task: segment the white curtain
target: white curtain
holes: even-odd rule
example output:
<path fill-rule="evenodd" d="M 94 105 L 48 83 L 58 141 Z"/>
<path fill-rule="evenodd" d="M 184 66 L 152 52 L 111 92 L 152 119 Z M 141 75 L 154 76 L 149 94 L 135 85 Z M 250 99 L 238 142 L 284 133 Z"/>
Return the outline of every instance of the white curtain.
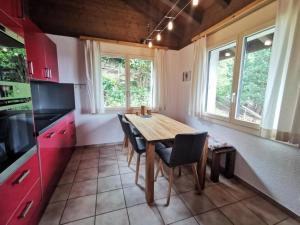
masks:
<path fill-rule="evenodd" d="M 166 109 L 166 91 L 167 93 L 166 86 L 166 73 L 167 75 L 166 66 L 166 50 L 160 49 L 155 49 L 154 52 L 153 74 L 152 95 L 152 109 L 155 111 L 162 111 Z"/>
<path fill-rule="evenodd" d="M 85 66 L 85 71 L 87 84 L 88 98 L 89 103 L 90 107 L 90 113 L 94 114 L 99 113 L 103 113 L 104 111 L 104 100 L 102 84 L 101 69 L 101 65 L 100 61 L 101 57 L 101 45 L 99 41 L 86 40 L 84 43 Z"/>
<path fill-rule="evenodd" d="M 189 115 L 194 116 L 201 117 L 203 113 L 204 107 L 205 97 L 206 71 L 207 66 L 206 57 L 206 37 L 202 37 L 202 38 L 195 42 L 194 44 L 193 63 L 193 67 L 191 80 L 192 80 L 190 96 L 189 101 Z"/>
<path fill-rule="evenodd" d="M 300 72 L 300 68 L 299 64 L 300 54 L 300 0 L 278 0 L 278 7 L 275 33 L 269 72 L 265 100 L 264 109 L 261 128 L 262 132 L 262 136 L 295 143 L 299 143 L 300 125 L 299 102 Z"/>

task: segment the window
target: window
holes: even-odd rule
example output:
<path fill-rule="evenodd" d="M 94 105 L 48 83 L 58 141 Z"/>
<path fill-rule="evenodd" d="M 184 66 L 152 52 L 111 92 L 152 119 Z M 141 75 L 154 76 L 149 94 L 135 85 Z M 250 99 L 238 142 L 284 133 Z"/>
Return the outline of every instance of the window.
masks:
<path fill-rule="evenodd" d="M 152 60 L 139 58 L 131 58 L 124 56 L 119 57 L 109 56 L 101 56 L 101 61 L 102 83 L 104 91 L 104 97 L 105 107 L 109 109 L 125 108 L 132 107 L 139 107 L 143 105 L 151 107 L 152 87 Z"/>
<path fill-rule="evenodd" d="M 126 83 L 125 62 L 125 58 L 119 57 L 108 57 L 104 56 L 106 57 L 101 57 L 102 81 L 103 88 L 104 92 L 104 99 L 105 107 L 118 108 L 126 107 Z"/>
<path fill-rule="evenodd" d="M 130 88 L 129 86 L 130 92 L 130 106 L 133 107 L 138 107 L 142 105 L 149 106 L 151 105 L 151 85 L 152 65 L 152 61 L 150 60 L 138 59 L 130 59 Z"/>
<path fill-rule="evenodd" d="M 260 124 L 262 115 L 266 88 L 267 84 L 269 67 L 273 42 L 274 28 L 269 28 L 262 31 L 256 32 L 249 35 L 243 36 L 242 41 L 233 42 L 214 49 L 208 52 L 208 74 L 206 100 L 206 114 L 218 118 L 225 118 L 230 122 L 242 125 L 248 125 L 251 127 L 256 127 Z"/>
<path fill-rule="evenodd" d="M 208 113 L 224 117 L 229 117 L 231 102 L 232 85 L 235 59 L 236 43 L 231 43 L 227 45 L 213 50 L 209 52 L 209 60 L 208 81 L 207 92 L 206 109 L 207 113 Z"/>
<path fill-rule="evenodd" d="M 274 29 L 270 29 L 244 38 L 244 46 L 239 86 L 237 106 L 236 109 L 236 119 L 256 124 L 260 124 L 264 102 L 265 93 L 267 84 L 269 65 L 271 54 L 272 42 L 273 44 Z"/>

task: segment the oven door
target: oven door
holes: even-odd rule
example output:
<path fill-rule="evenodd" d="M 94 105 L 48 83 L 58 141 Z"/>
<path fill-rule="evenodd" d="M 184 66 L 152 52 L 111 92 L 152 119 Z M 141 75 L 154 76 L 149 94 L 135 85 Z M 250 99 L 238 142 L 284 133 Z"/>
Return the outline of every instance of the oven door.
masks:
<path fill-rule="evenodd" d="M 34 133 L 34 128 L 32 110 L 24 109 L 24 106 L 20 108 L 17 107 L 12 110 L 6 111 L 0 111 L 0 165 L 0 174 L 10 166 L 17 160 L 23 156 L 26 152 L 30 150 L 36 145 L 36 141 Z"/>

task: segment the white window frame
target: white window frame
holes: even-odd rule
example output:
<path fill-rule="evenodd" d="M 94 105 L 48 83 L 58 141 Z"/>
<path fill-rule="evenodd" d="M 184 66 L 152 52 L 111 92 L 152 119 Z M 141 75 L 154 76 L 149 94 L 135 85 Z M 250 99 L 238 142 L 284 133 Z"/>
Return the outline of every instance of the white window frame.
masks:
<path fill-rule="evenodd" d="M 130 98 L 131 100 L 130 91 L 130 69 L 129 60 L 132 59 L 137 59 L 148 60 L 152 61 L 152 66 L 151 81 L 153 78 L 153 67 L 154 59 L 153 57 L 143 56 L 134 55 L 128 54 L 118 54 L 107 52 L 102 52 L 101 55 L 101 57 L 105 57 L 124 58 L 125 60 L 125 80 L 126 84 L 125 89 L 125 98 L 126 100 L 125 107 L 105 107 L 105 111 L 108 112 L 123 111 L 132 110 L 136 110 L 140 108 L 138 107 L 131 107 L 130 104 Z M 154 89 L 152 88 L 153 82 L 151 82 L 151 83 L 151 89 Z M 102 71 L 102 67 L 101 65 L 101 69 Z"/>
<path fill-rule="evenodd" d="M 206 120 L 213 122 L 236 129 L 244 131 L 253 134 L 258 135 L 260 131 L 260 124 L 257 124 L 240 120 L 235 118 L 237 105 L 238 93 L 240 81 L 242 74 L 242 60 L 244 60 L 243 53 L 244 55 L 244 50 L 245 42 L 246 38 L 257 33 L 264 32 L 262 31 L 274 28 L 275 21 L 272 20 L 268 22 L 256 27 L 240 33 L 236 35 L 236 36 L 218 43 L 211 46 L 207 49 L 207 58 L 209 61 L 209 52 L 213 50 L 229 44 L 236 42 L 236 49 L 233 75 L 232 86 L 232 100 L 229 115 L 229 117 L 225 117 L 218 115 L 213 114 L 206 112 L 206 107 L 203 115 Z M 209 72 L 209 68 L 207 68 L 206 76 L 208 81 Z M 207 96 L 205 94 L 205 105 L 207 100 Z M 207 89 L 208 82 L 206 86 Z"/>

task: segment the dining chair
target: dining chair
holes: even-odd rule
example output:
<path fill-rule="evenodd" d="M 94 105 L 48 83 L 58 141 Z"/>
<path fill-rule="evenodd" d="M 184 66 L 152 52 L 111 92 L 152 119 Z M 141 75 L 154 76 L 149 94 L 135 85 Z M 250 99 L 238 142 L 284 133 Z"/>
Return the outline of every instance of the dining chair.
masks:
<path fill-rule="evenodd" d="M 185 165 L 191 165 L 195 179 L 195 183 L 200 193 L 201 189 L 200 184 L 197 172 L 196 165 L 200 160 L 202 156 L 203 149 L 204 149 L 207 136 L 207 132 L 202 133 L 192 134 L 180 134 L 176 135 L 173 147 L 157 148 L 156 151 L 157 155 L 160 157 L 159 164 L 156 171 L 155 176 L 155 181 L 161 169 L 162 171 L 163 163 L 169 168 L 169 179 L 168 196 L 166 205 L 168 206 L 170 201 L 171 188 L 173 183 L 174 175 L 174 168 L 179 167 Z"/>
<path fill-rule="evenodd" d="M 146 151 L 146 142 L 144 138 L 140 136 L 135 136 L 131 128 L 131 124 L 124 118 L 123 117 L 123 122 L 125 130 L 125 132 L 131 144 L 131 152 L 130 157 L 128 163 L 128 165 L 129 167 L 135 151 L 137 154 L 136 171 L 135 182 L 137 185 L 138 181 L 139 171 L 140 164 L 140 160 L 141 154 L 145 153 Z M 166 146 L 161 143 L 156 143 L 155 146 L 155 150 L 157 150 L 161 148 L 166 148 Z"/>

